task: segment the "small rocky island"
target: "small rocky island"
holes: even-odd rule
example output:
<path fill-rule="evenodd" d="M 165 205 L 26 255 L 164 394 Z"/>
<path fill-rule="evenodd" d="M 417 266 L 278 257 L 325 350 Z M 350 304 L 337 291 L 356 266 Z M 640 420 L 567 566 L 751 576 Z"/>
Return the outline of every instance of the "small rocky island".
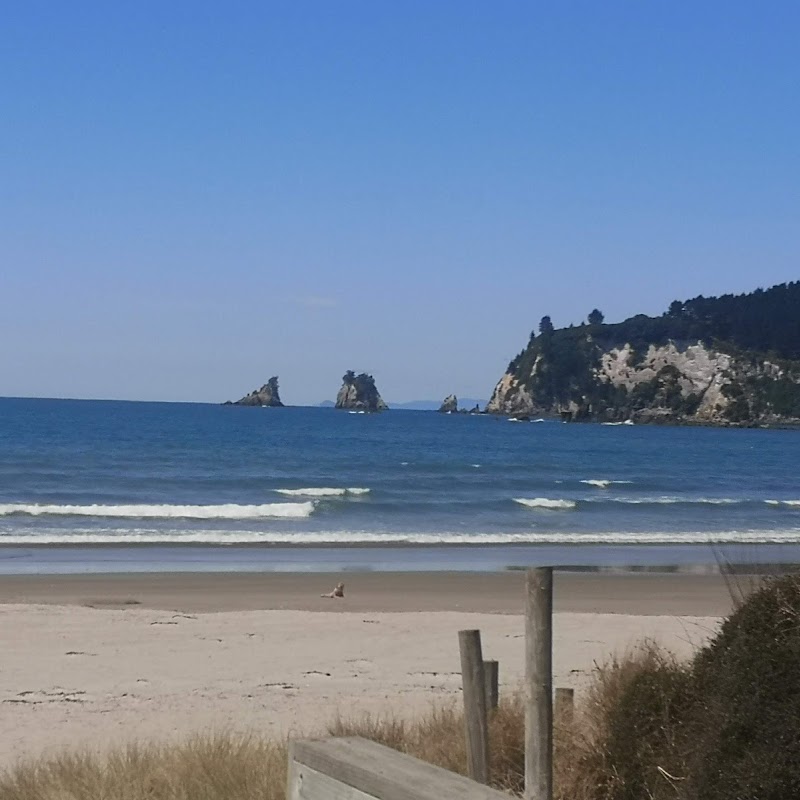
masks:
<path fill-rule="evenodd" d="M 343 377 L 343 383 L 337 395 L 335 406 L 338 409 L 344 409 L 374 412 L 389 409 L 381 397 L 376 387 L 374 378 L 370 375 L 363 373 L 356 375 L 352 370 L 348 370 Z"/>
<path fill-rule="evenodd" d="M 263 407 L 284 407 L 279 395 L 278 376 L 273 376 L 259 389 L 254 390 L 239 400 L 233 403 L 229 401 L 224 405 L 254 406 Z"/>
<path fill-rule="evenodd" d="M 479 401 L 473 408 L 458 408 L 458 400 L 456 394 L 449 394 L 444 400 L 438 410 L 438 413 L 442 413 L 451 414 L 455 413 L 462 414 L 479 414 L 481 413 Z"/>
<path fill-rule="evenodd" d="M 458 411 L 458 403 L 457 396 L 453 394 L 449 394 L 444 400 L 438 411 L 441 413 L 454 413 Z"/>

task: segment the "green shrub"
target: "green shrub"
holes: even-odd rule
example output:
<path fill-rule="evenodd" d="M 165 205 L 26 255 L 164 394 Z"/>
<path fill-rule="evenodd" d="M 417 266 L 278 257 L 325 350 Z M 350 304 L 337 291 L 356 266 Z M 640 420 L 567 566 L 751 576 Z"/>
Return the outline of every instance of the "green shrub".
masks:
<path fill-rule="evenodd" d="M 686 797 L 720 800 L 736 798 L 759 800 L 786 800 L 800 797 L 800 578 L 794 575 L 771 579 L 725 621 L 719 634 L 695 659 L 693 676 L 699 700 L 694 713 L 693 736 L 696 747 L 690 765 Z"/>

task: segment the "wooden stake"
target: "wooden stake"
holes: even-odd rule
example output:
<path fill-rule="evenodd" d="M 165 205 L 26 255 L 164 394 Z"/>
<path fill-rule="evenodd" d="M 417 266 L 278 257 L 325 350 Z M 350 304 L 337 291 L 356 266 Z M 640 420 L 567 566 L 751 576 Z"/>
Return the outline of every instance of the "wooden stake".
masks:
<path fill-rule="evenodd" d="M 574 712 L 574 689 L 570 688 L 559 688 L 555 688 L 555 704 L 554 717 L 556 724 L 568 729 L 572 723 Z"/>
<path fill-rule="evenodd" d="M 552 568 L 537 568 L 528 570 L 526 578 L 526 716 L 525 747 L 525 800 L 552 800 L 553 707 L 552 684 Z"/>
<path fill-rule="evenodd" d="M 480 634 L 479 630 L 461 630 L 458 635 L 461 661 L 468 776 L 477 782 L 487 784 L 489 780 L 489 755 L 488 722 L 485 681 Z"/>
<path fill-rule="evenodd" d="M 486 696 L 487 711 L 492 711 L 497 709 L 499 701 L 499 662 L 495 660 L 483 661 Z"/>

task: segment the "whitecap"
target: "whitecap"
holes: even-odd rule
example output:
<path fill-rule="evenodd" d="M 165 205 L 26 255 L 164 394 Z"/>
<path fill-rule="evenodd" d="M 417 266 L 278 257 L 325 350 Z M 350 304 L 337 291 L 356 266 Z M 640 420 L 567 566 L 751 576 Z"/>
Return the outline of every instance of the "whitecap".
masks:
<path fill-rule="evenodd" d="M 577 505 L 575 501 L 563 499 L 535 498 L 513 498 L 516 503 L 532 508 L 539 508 L 555 510 L 561 510 L 574 509 Z"/>
<path fill-rule="evenodd" d="M 636 505 L 663 505 L 682 504 L 733 505 L 741 503 L 746 501 L 737 499 L 727 498 L 700 498 L 673 496 L 662 496 L 660 497 L 634 498 L 625 498 L 615 497 L 605 498 L 604 501 L 618 503 Z"/>
<path fill-rule="evenodd" d="M 596 479 L 584 479 L 579 482 L 599 488 L 607 488 L 613 484 L 630 484 L 633 482 L 629 480 Z"/>
<path fill-rule="evenodd" d="M 310 488 L 286 489 L 275 489 L 276 492 L 287 496 L 323 498 L 330 497 L 341 497 L 348 494 L 353 495 L 363 495 L 370 492 L 370 488 L 360 488 L 356 487 L 350 488 L 316 487 L 308 487 Z"/>

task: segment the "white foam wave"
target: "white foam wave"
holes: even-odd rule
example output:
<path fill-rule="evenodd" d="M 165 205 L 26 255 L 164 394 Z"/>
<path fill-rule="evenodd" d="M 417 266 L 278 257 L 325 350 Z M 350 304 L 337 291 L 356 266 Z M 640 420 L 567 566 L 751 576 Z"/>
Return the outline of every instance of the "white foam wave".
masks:
<path fill-rule="evenodd" d="M 566 532 L 530 533 L 478 533 L 446 532 L 428 533 L 406 532 L 328 531 L 323 532 L 183 531 L 163 532 L 140 530 L 70 533 L 52 532 L 36 534 L 18 534 L 0 535 L 0 545 L 131 545 L 135 544 L 174 545 L 353 545 L 547 545 L 574 544 L 620 545 L 731 544 L 800 544 L 800 529 L 713 532 L 604 532 L 582 533 Z"/>
<path fill-rule="evenodd" d="M 584 479 L 579 482 L 599 488 L 608 488 L 611 484 L 616 484 L 620 485 L 625 484 L 630 484 L 633 482 L 629 480 L 596 479 Z"/>
<path fill-rule="evenodd" d="M 651 505 L 692 504 L 729 505 L 739 504 L 747 501 L 728 498 L 698 498 L 671 496 L 663 496 L 661 497 L 637 498 L 606 497 L 601 500 L 587 499 L 586 502 L 610 502 L 635 505 Z"/>
<path fill-rule="evenodd" d="M 576 502 L 571 500 L 542 498 L 514 498 L 514 502 L 532 508 L 539 508 L 557 510 L 561 510 L 574 509 L 576 506 Z"/>
<path fill-rule="evenodd" d="M 311 487 L 309 488 L 287 489 L 278 489 L 274 491 L 287 496 L 312 497 L 320 498 L 327 497 L 339 497 L 347 495 L 364 495 L 370 492 L 370 488 L 361 488 L 357 487 L 347 488 L 320 487 L 316 488 Z"/>
<path fill-rule="evenodd" d="M 777 506 L 783 505 L 791 507 L 800 507 L 800 500 L 766 500 L 765 502 L 770 505 Z"/>
<path fill-rule="evenodd" d="M 300 503 L 280 503 L 249 505 L 228 504 L 214 505 L 137 504 L 123 505 L 69 505 L 13 503 L 9 504 L 0 504 L 0 516 L 20 515 L 31 516 L 74 516 L 116 518 L 146 518 L 229 519 L 294 518 L 307 518 L 314 512 L 314 505 L 311 501 Z"/>

